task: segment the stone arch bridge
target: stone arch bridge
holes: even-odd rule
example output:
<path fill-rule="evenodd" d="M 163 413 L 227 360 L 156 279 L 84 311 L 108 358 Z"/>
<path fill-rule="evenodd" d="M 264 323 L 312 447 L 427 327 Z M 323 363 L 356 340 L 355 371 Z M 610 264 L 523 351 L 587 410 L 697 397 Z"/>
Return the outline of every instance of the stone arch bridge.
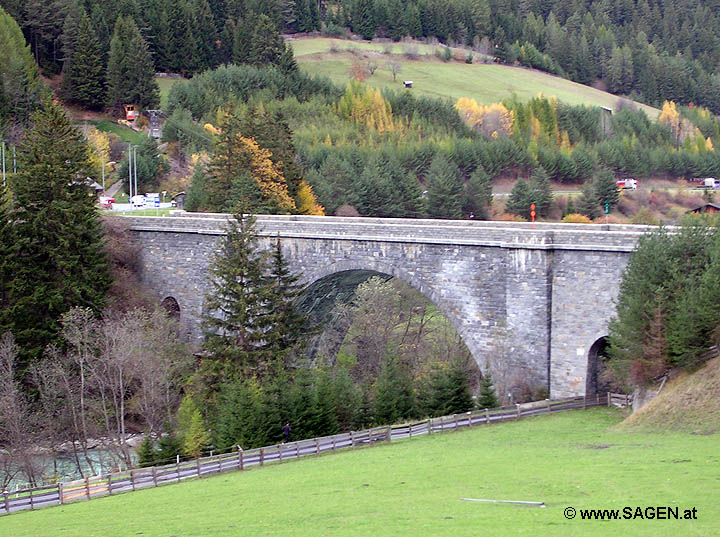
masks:
<path fill-rule="evenodd" d="M 503 333 L 508 364 L 531 385 L 546 387 L 553 398 L 580 395 L 595 386 L 587 371 L 595 371 L 592 350 L 607 333 L 608 322 L 613 315 L 622 272 L 639 237 L 648 230 L 642 226 L 541 224 L 498 222 L 287 216 L 258 216 L 258 230 L 266 247 L 279 236 L 284 252 L 293 268 L 302 273 L 306 285 L 348 271 L 372 271 L 401 279 L 427 296 L 451 322 L 482 367 L 495 346 L 498 333 Z M 142 281 L 162 300 L 175 299 L 184 332 L 190 339 L 201 340 L 200 322 L 207 285 L 207 269 L 218 239 L 223 233 L 227 215 L 183 213 L 172 217 L 129 217 L 131 231 L 142 246 Z"/>

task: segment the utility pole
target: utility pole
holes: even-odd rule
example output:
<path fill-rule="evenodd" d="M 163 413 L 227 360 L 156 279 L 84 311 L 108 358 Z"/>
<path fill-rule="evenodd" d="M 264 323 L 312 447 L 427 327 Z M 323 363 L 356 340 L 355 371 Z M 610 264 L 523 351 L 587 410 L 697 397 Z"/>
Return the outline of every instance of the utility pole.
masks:
<path fill-rule="evenodd" d="M 135 195 L 138 195 L 137 174 L 137 146 L 133 146 L 133 156 L 134 162 L 133 166 L 134 178 L 134 185 Z"/>
<path fill-rule="evenodd" d="M 16 153 L 16 147 L 17 146 L 13 145 L 13 172 L 14 174 L 17 173 Z"/>
<path fill-rule="evenodd" d="M 132 164 L 132 144 L 129 144 L 128 149 L 128 159 L 129 181 L 128 185 L 129 191 L 129 197 L 131 205 L 132 210 L 133 187 Z"/>

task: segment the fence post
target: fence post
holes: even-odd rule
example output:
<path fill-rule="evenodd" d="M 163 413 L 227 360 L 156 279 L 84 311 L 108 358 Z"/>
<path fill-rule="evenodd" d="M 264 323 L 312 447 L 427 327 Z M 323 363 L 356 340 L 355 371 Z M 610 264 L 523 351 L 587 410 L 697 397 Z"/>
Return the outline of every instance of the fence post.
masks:
<path fill-rule="evenodd" d="M 467 413 L 468 421 L 468 427 L 472 427 L 473 423 L 472 422 L 472 411 L 468 411 Z"/>
<path fill-rule="evenodd" d="M 610 392 L 607 392 L 607 406 L 610 407 L 611 405 L 611 396 Z"/>
<path fill-rule="evenodd" d="M 86 496 L 89 501 L 90 498 L 90 492 L 89 481 L 89 477 L 88 475 L 85 479 L 85 488 Z"/>
<path fill-rule="evenodd" d="M 63 484 L 64 483 L 60 482 L 58 484 L 58 490 L 59 502 L 62 506 L 64 504 L 63 491 Z"/>
<path fill-rule="evenodd" d="M 180 481 L 180 477 L 179 460 L 179 455 L 176 455 L 176 471 L 178 483 Z"/>
<path fill-rule="evenodd" d="M 319 455 L 320 451 L 320 443 L 318 438 L 316 437 L 315 439 L 316 455 Z"/>
<path fill-rule="evenodd" d="M 484 409 L 485 415 L 486 424 L 490 424 L 489 409 L 487 408 Z"/>
<path fill-rule="evenodd" d="M 412 438 L 412 424 L 409 424 L 409 437 Z"/>
<path fill-rule="evenodd" d="M 134 474 L 132 469 L 130 469 L 130 479 L 133 492 L 134 490 L 135 492 L 135 485 L 134 478 Z"/>
<path fill-rule="evenodd" d="M 9 496 L 7 491 L 3 491 L 4 502 L 5 504 L 5 509 L 7 513 L 10 513 Z"/>
<path fill-rule="evenodd" d="M 351 447 L 355 447 L 355 440 L 354 431 L 351 431 Z"/>
<path fill-rule="evenodd" d="M 334 451 L 336 448 L 336 437 L 337 436 L 333 435 L 332 440 L 332 450 Z"/>
<path fill-rule="evenodd" d="M 295 445 L 296 458 L 299 458 L 300 455 L 299 450 L 299 442 L 297 441 L 296 440 Z"/>
<path fill-rule="evenodd" d="M 520 404 L 518 403 L 516 403 L 516 419 L 519 419 L 520 417 Z"/>
<path fill-rule="evenodd" d="M 239 450 L 239 458 L 240 470 L 243 471 L 244 469 L 244 460 L 243 451 L 241 450 Z"/>
<path fill-rule="evenodd" d="M 629 405 L 629 395 L 627 394 L 625 394 L 625 406 L 628 407 Z"/>
<path fill-rule="evenodd" d="M 198 478 L 202 477 L 201 476 L 201 468 L 200 461 L 199 457 L 197 458 L 196 459 L 196 469 Z"/>
<path fill-rule="evenodd" d="M 157 481 L 157 470 L 155 466 L 153 466 L 152 469 L 152 474 L 154 486 L 156 487 L 158 486 Z"/>
<path fill-rule="evenodd" d="M 583 400 L 583 409 L 586 409 L 587 407 L 587 394 L 585 394 Z"/>
<path fill-rule="evenodd" d="M 34 510 L 33 490 L 34 489 L 30 489 L 29 500 L 30 498 L 30 506 L 31 510 Z"/>
<path fill-rule="evenodd" d="M 264 449 L 262 446 L 260 449 L 260 466 L 263 466 L 264 464 Z"/>
<path fill-rule="evenodd" d="M 453 414 L 454 425 L 454 429 L 457 429 L 458 427 L 458 423 L 457 414 Z"/>
<path fill-rule="evenodd" d="M 283 444 L 279 444 L 278 446 L 279 462 L 280 463 L 282 463 L 282 449 Z"/>
<path fill-rule="evenodd" d="M 108 494 L 111 495 L 112 493 L 112 473 L 108 474 L 107 482 L 108 490 Z"/>
<path fill-rule="evenodd" d="M 387 442 L 391 442 L 392 431 L 392 427 L 390 426 L 387 427 L 387 431 L 386 438 Z M 410 431 L 412 431 L 412 426 L 410 426 Z"/>
<path fill-rule="evenodd" d="M 433 420 L 432 418 L 428 418 L 428 433 L 429 435 L 432 434 L 432 424 Z"/>

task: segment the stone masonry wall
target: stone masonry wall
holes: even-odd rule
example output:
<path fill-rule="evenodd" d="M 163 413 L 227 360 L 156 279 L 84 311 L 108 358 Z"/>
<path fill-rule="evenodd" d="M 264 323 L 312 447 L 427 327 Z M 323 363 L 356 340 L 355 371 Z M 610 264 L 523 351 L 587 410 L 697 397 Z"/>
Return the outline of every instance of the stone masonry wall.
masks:
<path fill-rule="evenodd" d="M 508 334 L 508 365 L 531 386 L 547 386 L 554 397 L 584 394 L 588 349 L 597 338 L 607 335 L 607 324 L 612 314 L 622 272 L 635 242 L 645 229 L 635 226 L 607 226 L 539 225 L 534 229 L 527 224 L 456 221 L 284 216 L 262 216 L 257 220 L 266 248 L 279 236 L 285 255 L 307 284 L 343 270 L 375 270 L 403 280 L 427 296 L 453 324 L 480 366 L 484 367 L 499 329 Z M 188 339 L 201 342 L 200 320 L 203 310 L 203 298 L 207 290 L 207 269 L 224 224 L 225 215 L 194 215 L 168 218 L 134 217 L 131 226 L 142 245 L 143 281 L 156 293 L 159 300 L 172 295 L 180 304 L 182 329 Z"/>

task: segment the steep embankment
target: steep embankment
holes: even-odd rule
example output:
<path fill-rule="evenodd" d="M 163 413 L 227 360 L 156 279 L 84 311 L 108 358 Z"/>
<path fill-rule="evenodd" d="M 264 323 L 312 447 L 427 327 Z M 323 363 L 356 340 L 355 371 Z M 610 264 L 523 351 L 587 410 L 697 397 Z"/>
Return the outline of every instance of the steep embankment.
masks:
<path fill-rule="evenodd" d="M 707 434 L 720 431 L 720 357 L 709 361 L 700 369 L 692 374 L 680 373 L 665 385 L 660 394 L 644 407 L 634 413 L 619 425 L 617 429 L 628 430 L 659 431 L 672 430 L 693 432 Z"/>

